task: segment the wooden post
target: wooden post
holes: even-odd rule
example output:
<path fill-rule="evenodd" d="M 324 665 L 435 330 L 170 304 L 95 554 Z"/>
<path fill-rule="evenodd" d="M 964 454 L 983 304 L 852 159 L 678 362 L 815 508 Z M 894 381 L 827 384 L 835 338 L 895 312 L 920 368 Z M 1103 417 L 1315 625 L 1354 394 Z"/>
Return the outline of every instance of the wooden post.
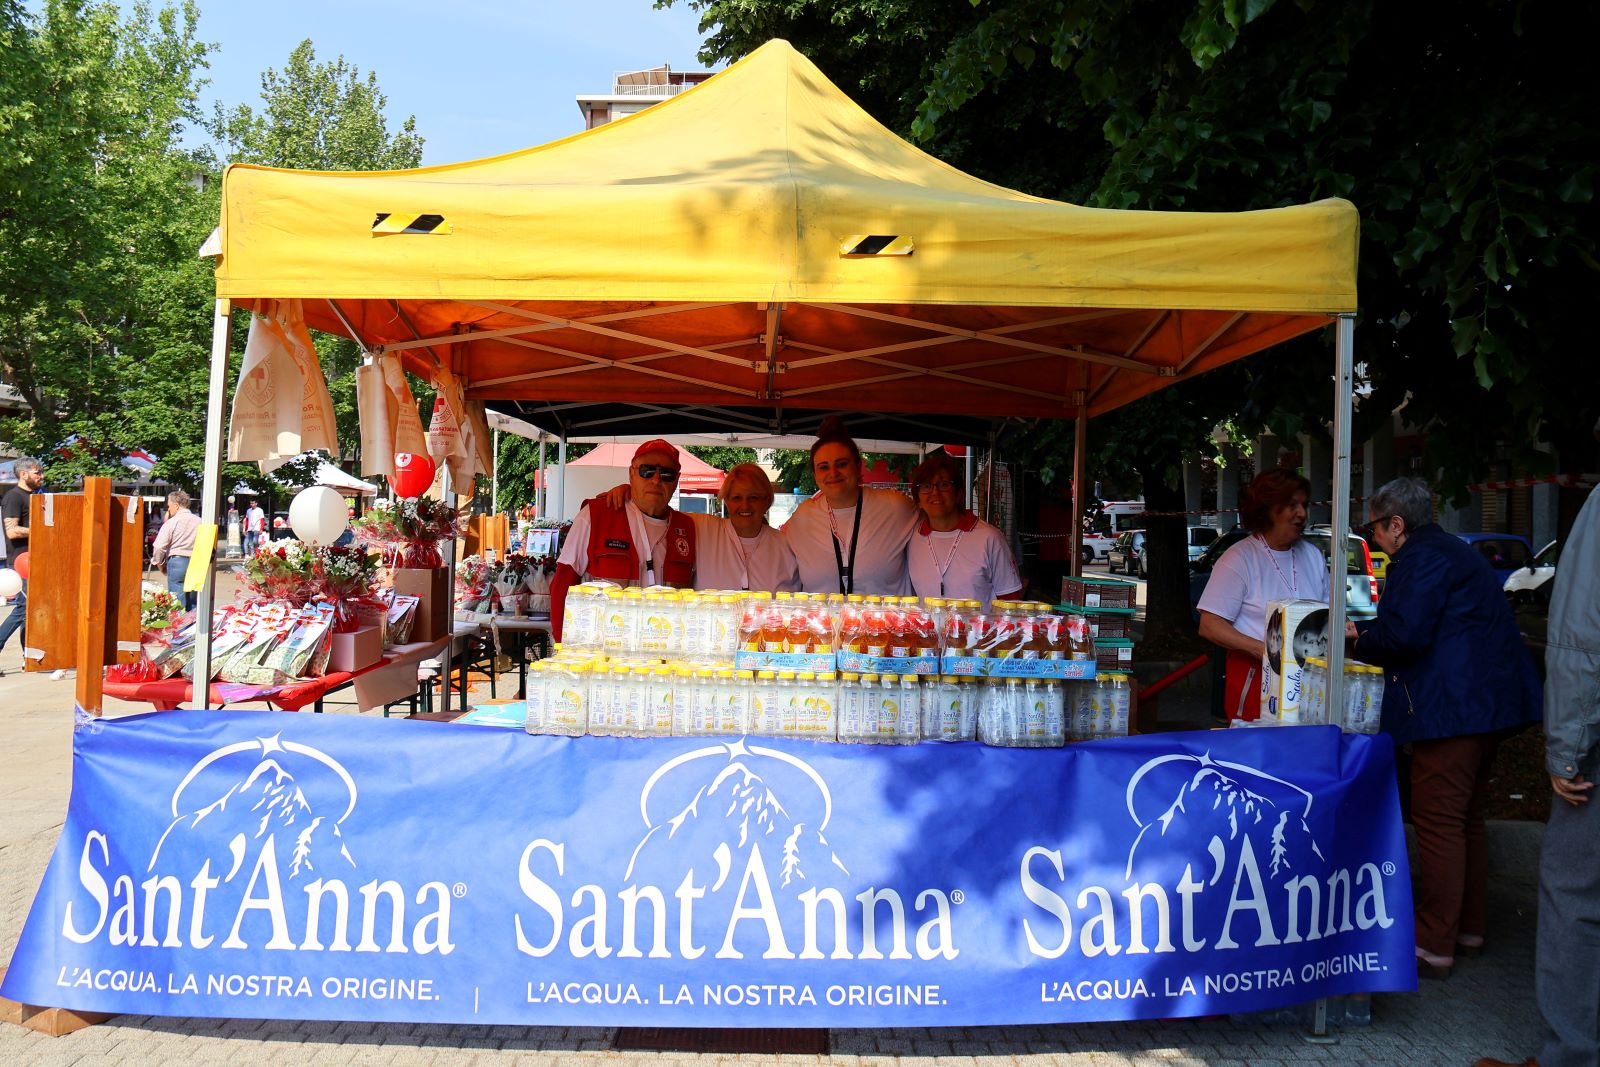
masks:
<path fill-rule="evenodd" d="M 105 477 L 85 478 L 83 507 L 76 638 L 76 698 L 78 705 L 96 717 L 102 713 L 102 686 L 106 655 L 108 620 L 107 606 L 108 586 L 108 562 L 111 528 L 111 481 Z"/>

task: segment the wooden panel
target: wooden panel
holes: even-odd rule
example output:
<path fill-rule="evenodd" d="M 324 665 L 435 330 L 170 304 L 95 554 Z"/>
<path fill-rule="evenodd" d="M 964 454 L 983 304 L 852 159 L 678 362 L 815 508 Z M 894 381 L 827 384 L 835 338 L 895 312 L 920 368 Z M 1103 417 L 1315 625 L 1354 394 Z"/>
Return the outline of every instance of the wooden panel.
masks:
<path fill-rule="evenodd" d="M 81 608 L 80 601 L 83 548 L 84 497 L 80 494 L 35 494 L 30 501 L 30 574 L 25 645 L 44 653 L 42 657 L 29 654 L 25 664 L 28 671 L 50 671 L 77 667 L 76 637 Z M 131 663 L 137 659 L 143 558 L 143 524 L 137 498 L 112 496 L 106 522 L 104 663 Z M 119 642 L 130 651 L 118 651 Z"/>

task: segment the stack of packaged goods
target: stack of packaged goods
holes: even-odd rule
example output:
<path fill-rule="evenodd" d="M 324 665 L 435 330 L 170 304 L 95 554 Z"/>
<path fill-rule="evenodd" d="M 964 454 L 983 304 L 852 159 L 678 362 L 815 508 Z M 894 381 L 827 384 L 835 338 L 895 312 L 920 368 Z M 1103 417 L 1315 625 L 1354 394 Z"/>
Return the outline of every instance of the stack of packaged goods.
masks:
<path fill-rule="evenodd" d="M 1134 583 L 1110 578 L 1083 576 L 1070 576 L 1063 579 L 1062 600 L 1059 610 L 1084 616 L 1089 624 L 1099 672 L 1127 672 L 1132 668 L 1133 652 L 1131 624 L 1136 611 L 1136 587 Z"/>
<path fill-rule="evenodd" d="M 1001 601 L 985 613 L 976 601 L 789 593 L 687 592 L 664 588 L 624 588 L 598 582 L 574 586 L 567 596 L 563 643 L 557 655 L 534 665 L 529 675 L 527 721 L 529 732 L 642 736 L 764 735 L 857 743 L 911 744 L 926 739 L 1031 747 L 1059 746 L 1068 739 L 1071 704 L 1065 681 L 1095 677 L 1094 649 L 1087 618 L 1054 614 L 1046 603 Z"/>
<path fill-rule="evenodd" d="M 1131 675 L 1120 672 L 1106 672 L 1093 679 L 1069 684 L 1070 740 L 1083 741 L 1109 737 L 1120 737 L 1128 735 L 1133 705 L 1133 688 Z"/>
<path fill-rule="evenodd" d="M 1347 660 L 1344 666 L 1344 709 L 1342 717 L 1337 723 L 1345 732 L 1371 734 L 1378 733 L 1385 682 L 1382 669 L 1368 664 Z M 1331 723 L 1329 699 L 1329 666 L 1327 660 L 1320 657 L 1308 657 L 1302 674 L 1301 695 L 1296 724 L 1323 725 Z"/>

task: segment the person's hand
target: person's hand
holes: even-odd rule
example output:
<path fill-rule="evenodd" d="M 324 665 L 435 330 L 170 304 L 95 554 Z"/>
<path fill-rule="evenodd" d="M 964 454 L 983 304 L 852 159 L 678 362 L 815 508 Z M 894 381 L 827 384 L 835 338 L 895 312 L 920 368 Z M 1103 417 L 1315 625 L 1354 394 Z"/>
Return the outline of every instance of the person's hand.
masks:
<path fill-rule="evenodd" d="M 1588 802 L 1595 783 L 1586 780 L 1581 774 L 1569 779 L 1551 774 L 1551 784 L 1557 796 L 1574 806 Z"/>
<path fill-rule="evenodd" d="M 1359 633 L 1353 621 L 1347 620 L 1345 634 L 1346 640 L 1351 641 L 1358 639 Z"/>
<path fill-rule="evenodd" d="M 623 483 L 609 490 L 605 495 L 608 504 L 615 509 L 623 509 L 631 496 L 631 489 L 628 483 Z"/>

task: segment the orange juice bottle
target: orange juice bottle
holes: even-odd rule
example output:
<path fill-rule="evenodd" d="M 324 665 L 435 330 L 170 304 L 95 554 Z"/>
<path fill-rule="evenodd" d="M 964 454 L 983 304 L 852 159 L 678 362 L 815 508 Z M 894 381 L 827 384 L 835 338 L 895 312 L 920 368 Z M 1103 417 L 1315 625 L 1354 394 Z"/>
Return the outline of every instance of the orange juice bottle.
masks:
<path fill-rule="evenodd" d="M 881 599 L 877 597 L 869 597 L 865 606 L 865 638 L 863 651 L 866 655 L 881 657 L 887 655 L 891 637 L 890 628 L 890 617 Z"/>
<path fill-rule="evenodd" d="M 786 647 L 785 608 L 790 605 L 786 599 L 782 604 L 777 600 L 766 600 L 763 605 L 760 629 L 760 650 L 767 652 L 784 652 Z M 788 597 L 788 594 L 780 594 L 780 597 Z"/>
<path fill-rule="evenodd" d="M 865 640 L 864 596 L 856 594 L 846 596 L 838 611 L 838 641 L 839 651 L 859 654 L 864 652 Z"/>
<path fill-rule="evenodd" d="M 746 651 L 759 651 L 761 647 L 761 631 L 765 602 L 771 598 L 769 593 L 751 593 L 745 599 L 742 606 L 738 635 L 738 649 Z"/>

